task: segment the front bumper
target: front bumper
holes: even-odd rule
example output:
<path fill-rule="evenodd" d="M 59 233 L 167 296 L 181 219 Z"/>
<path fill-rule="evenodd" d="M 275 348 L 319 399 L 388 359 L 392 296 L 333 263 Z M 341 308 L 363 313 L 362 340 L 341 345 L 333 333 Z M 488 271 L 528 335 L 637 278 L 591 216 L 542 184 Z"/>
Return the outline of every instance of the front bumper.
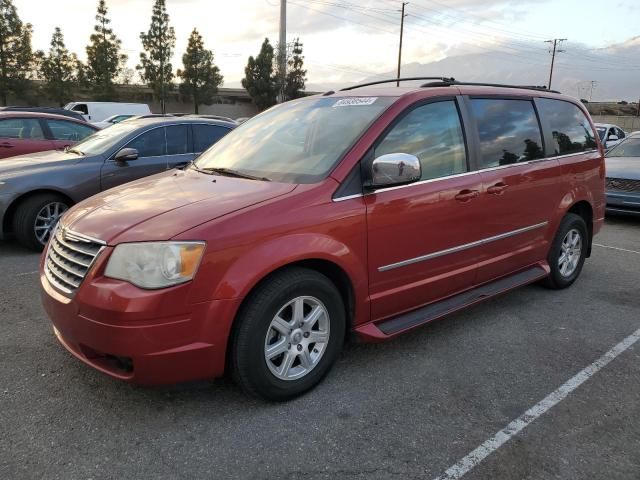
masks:
<path fill-rule="evenodd" d="M 224 373 L 227 341 L 231 325 L 240 300 L 217 300 L 188 305 L 185 301 L 185 285 L 160 291 L 144 291 L 124 282 L 103 278 L 95 279 L 89 274 L 73 299 L 66 297 L 53 288 L 41 271 L 40 279 L 43 305 L 54 326 L 54 332 L 61 343 L 77 358 L 100 371 L 118 379 L 145 385 L 167 384 L 218 377 Z"/>
<path fill-rule="evenodd" d="M 608 213 L 615 213 L 640 215 L 640 192 L 635 193 L 611 191 L 606 191 L 606 209 Z"/>
<path fill-rule="evenodd" d="M 13 198 L 11 195 L 4 195 L 0 194 L 0 241 L 6 237 L 6 232 L 4 227 L 5 225 L 5 216 L 11 202 Z"/>

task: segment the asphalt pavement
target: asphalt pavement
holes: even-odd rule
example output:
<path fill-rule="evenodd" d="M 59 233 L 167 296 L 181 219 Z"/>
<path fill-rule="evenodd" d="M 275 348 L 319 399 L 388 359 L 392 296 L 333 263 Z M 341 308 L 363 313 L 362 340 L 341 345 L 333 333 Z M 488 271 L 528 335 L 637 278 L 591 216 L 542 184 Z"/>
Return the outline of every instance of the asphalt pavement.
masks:
<path fill-rule="evenodd" d="M 9 242 L 0 243 L 0 382 L 0 479 L 192 479 L 436 479 L 546 397 L 640 329 L 640 219 L 609 218 L 577 283 L 565 291 L 550 291 L 533 284 L 438 321 L 385 344 L 348 344 L 327 380 L 309 394 L 285 404 L 266 403 L 246 396 L 228 379 L 147 389 L 117 381 L 81 364 L 58 344 L 40 304 L 37 272 L 38 257 Z M 640 341 L 629 345 L 561 400 L 489 452 L 461 477 L 468 479 L 640 479 Z"/>

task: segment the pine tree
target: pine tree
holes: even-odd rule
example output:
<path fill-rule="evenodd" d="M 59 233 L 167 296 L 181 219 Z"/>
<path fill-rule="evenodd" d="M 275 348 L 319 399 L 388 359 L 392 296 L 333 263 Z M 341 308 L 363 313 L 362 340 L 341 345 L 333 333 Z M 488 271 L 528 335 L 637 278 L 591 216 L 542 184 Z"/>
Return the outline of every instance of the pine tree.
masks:
<path fill-rule="evenodd" d="M 11 0 L 0 0 L 0 95 L 3 105 L 7 104 L 9 92 L 18 95 L 24 91 L 32 73 L 33 55 L 31 48 L 31 38 L 32 30 L 30 24 L 23 24 L 18 15 L 16 8 Z"/>
<path fill-rule="evenodd" d="M 75 71 L 77 59 L 67 49 L 64 42 L 64 37 L 59 27 L 56 27 L 50 45 L 51 45 L 47 56 L 43 55 L 39 69 L 42 77 L 45 81 L 45 92 L 62 107 L 71 97 L 73 88 L 75 81 Z"/>
<path fill-rule="evenodd" d="M 278 86 L 276 75 L 274 73 L 274 50 L 267 37 L 265 38 L 258 56 L 254 58 L 253 56 L 249 57 L 247 66 L 245 68 L 245 78 L 242 79 L 242 85 L 247 91 L 256 106 L 261 110 L 268 108 L 275 104 L 277 100 Z"/>
<path fill-rule="evenodd" d="M 214 63 L 214 56 L 212 51 L 205 49 L 202 37 L 195 28 L 189 38 L 187 50 L 182 59 L 184 67 L 183 70 L 178 70 L 177 74 L 182 80 L 180 87 L 180 92 L 184 95 L 192 99 L 194 106 L 194 112 L 199 114 L 199 104 L 205 104 L 209 105 L 213 102 L 213 98 L 217 92 L 218 88 L 223 83 L 223 78 L 218 67 Z"/>
<path fill-rule="evenodd" d="M 174 28 L 169 26 L 169 16 L 166 10 L 165 0 L 156 0 L 153 8 L 150 28 L 147 33 L 141 33 L 140 37 L 145 52 L 140 54 L 140 64 L 136 67 L 141 73 L 141 77 L 153 90 L 155 94 L 161 101 L 162 113 L 165 113 L 166 93 L 173 89 L 173 70 L 171 62 L 175 45 L 175 33 Z"/>
<path fill-rule="evenodd" d="M 114 80 L 120 72 L 126 62 L 127 56 L 120 53 L 121 42 L 113 32 L 109 25 L 111 21 L 107 16 L 108 11 L 105 0 L 99 0 L 96 18 L 95 33 L 90 36 L 90 45 L 86 47 L 87 54 L 86 77 L 92 86 L 95 97 L 99 100 L 111 100 L 115 98 Z"/>
<path fill-rule="evenodd" d="M 303 44 L 296 38 L 293 44 L 293 48 L 290 56 L 287 61 L 288 71 L 286 76 L 285 93 L 286 100 L 289 100 L 302 97 L 305 84 L 307 71 L 303 69 L 304 61 L 304 57 L 302 56 L 303 48 Z"/>

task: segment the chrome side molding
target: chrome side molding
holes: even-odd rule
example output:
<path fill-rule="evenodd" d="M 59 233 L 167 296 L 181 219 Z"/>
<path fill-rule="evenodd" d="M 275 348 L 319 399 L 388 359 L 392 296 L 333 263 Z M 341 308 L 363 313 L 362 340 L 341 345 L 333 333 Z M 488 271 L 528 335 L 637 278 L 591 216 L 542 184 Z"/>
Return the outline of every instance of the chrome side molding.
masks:
<path fill-rule="evenodd" d="M 487 238 L 439 251 L 387 265 L 378 268 L 378 272 L 383 272 L 408 265 L 433 259 L 462 251 L 483 245 L 530 231 L 548 226 L 548 221 L 546 221 L 541 223 L 525 227 Z"/>

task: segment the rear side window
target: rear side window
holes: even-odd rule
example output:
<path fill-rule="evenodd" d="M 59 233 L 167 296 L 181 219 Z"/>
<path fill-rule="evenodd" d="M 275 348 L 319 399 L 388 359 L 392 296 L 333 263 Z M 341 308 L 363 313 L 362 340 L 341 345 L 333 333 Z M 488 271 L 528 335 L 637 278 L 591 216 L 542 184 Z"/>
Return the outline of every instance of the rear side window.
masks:
<path fill-rule="evenodd" d="M 561 155 L 582 152 L 596 148 L 595 134 L 587 118 L 582 111 L 575 105 L 569 102 L 558 100 L 541 98 L 537 100 L 540 110 L 540 114 L 548 123 L 553 134 L 554 142 L 553 148 L 556 155 Z"/>
<path fill-rule="evenodd" d="M 194 152 L 198 153 L 202 153 L 228 133 L 230 132 L 230 129 L 213 125 L 195 124 L 197 125 L 192 125 L 194 146 Z"/>
<path fill-rule="evenodd" d="M 479 133 L 480 145 L 480 168 L 489 168 L 534 160 L 544 157 L 542 137 L 535 109 L 532 102 L 527 100 L 501 99 L 471 99 L 472 113 L 476 121 Z"/>
<path fill-rule="evenodd" d="M 94 133 L 95 130 L 85 125 L 59 120 L 46 120 L 48 126 L 51 131 L 54 140 L 60 140 L 77 142 L 82 140 L 88 136 Z"/>
<path fill-rule="evenodd" d="M 133 148 L 137 150 L 140 157 L 153 157 L 165 155 L 166 153 L 165 128 L 156 128 L 142 134 L 127 145 L 128 148 Z"/>
<path fill-rule="evenodd" d="M 167 155 L 175 155 L 188 153 L 189 150 L 188 145 L 188 125 L 175 125 L 166 127 Z"/>
<path fill-rule="evenodd" d="M 455 102 L 451 101 L 442 101 L 421 106 L 414 109 L 400 120 L 387 134 L 375 150 L 374 157 L 392 153 L 405 153 L 417 156 L 421 163 L 423 180 L 437 178 L 467 172 L 466 153 L 464 139 L 459 115 Z"/>
<path fill-rule="evenodd" d="M 10 138 L 28 140 L 42 140 L 45 138 L 39 120 L 26 118 L 14 118 L 14 119 L 0 120 L 0 137 L 5 138 Z"/>

